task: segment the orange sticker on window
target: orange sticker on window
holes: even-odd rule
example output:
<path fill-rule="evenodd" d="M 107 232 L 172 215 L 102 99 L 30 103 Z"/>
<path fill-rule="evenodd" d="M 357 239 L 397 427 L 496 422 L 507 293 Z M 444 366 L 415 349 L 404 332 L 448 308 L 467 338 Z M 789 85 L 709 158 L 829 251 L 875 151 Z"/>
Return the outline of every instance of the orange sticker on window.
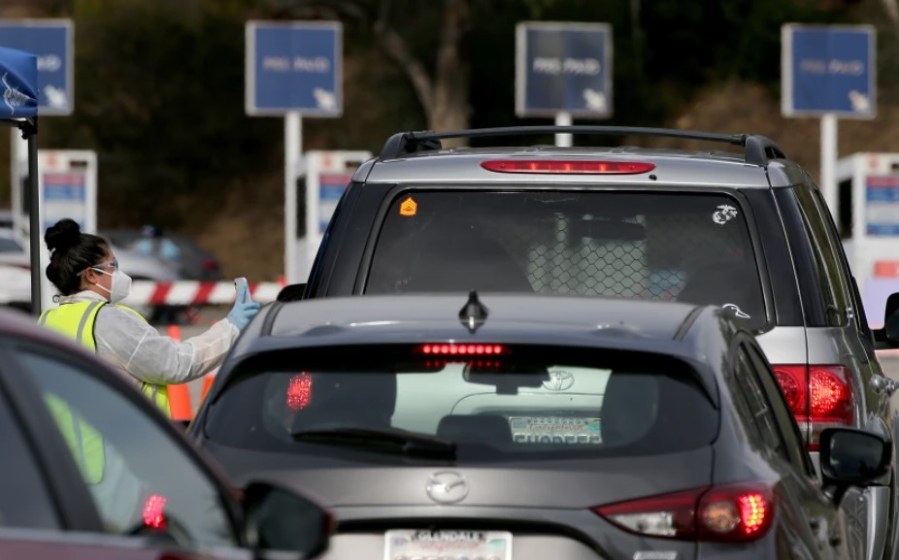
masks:
<path fill-rule="evenodd" d="M 417 212 L 417 207 L 418 205 L 411 196 L 410 196 L 401 203 L 399 212 L 401 216 L 415 216 Z"/>

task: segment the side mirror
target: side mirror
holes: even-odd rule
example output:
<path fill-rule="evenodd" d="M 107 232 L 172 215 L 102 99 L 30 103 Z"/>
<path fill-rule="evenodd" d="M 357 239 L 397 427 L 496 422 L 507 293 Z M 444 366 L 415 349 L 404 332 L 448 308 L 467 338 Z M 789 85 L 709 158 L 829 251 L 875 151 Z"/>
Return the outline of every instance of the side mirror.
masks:
<path fill-rule="evenodd" d="M 334 527 L 334 521 L 330 513 L 312 500 L 297 493 L 266 482 L 252 482 L 244 490 L 243 502 L 245 531 L 249 544 L 257 551 L 282 551 L 299 553 L 301 558 L 314 558 L 327 550 L 329 539 Z"/>
<path fill-rule="evenodd" d="M 305 291 L 307 284 L 303 283 L 299 283 L 297 284 L 291 284 L 283 287 L 276 297 L 276 300 L 282 302 L 298 301 L 304 299 Z"/>
<path fill-rule="evenodd" d="M 885 308 L 884 319 L 884 324 L 882 328 L 873 331 L 876 349 L 887 349 L 899 347 L 899 293 L 893 293 L 888 297 Z"/>
<path fill-rule="evenodd" d="M 820 464 L 824 490 L 830 494 L 835 503 L 839 502 L 849 486 L 864 486 L 885 474 L 889 468 L 892 451 L 891 443 L 878 434 L 850 428 L 826 428 L 820 435 Z"/>

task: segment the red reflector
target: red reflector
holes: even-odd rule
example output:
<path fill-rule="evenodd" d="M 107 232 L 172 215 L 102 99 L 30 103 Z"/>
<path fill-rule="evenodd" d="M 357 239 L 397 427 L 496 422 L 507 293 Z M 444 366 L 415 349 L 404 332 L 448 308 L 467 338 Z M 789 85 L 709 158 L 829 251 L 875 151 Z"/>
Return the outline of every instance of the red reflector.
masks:
<path fill-rule="evenodd" d="M 310 375 L 304 372 L 302 372 L 290 378 L 287 390 L 287 406 L 293 410 L 300 410 L 306 407 L 310 403 L 312 395 L 312 379 Z"/>
<path fill-rule="evenodd" d="M 458 355 L 462 356 L 483 355 L 500 355 L 504 354 L 508 351 L 503 345 L 495 344 L 425 344 L 420 346 L 420 352 L 427 355 Z"/>
<path fill-rule="evenodd" d="M 504 173 L 562 174 L 615 174 L 619 175 L 647 173 L 655 168 L 654 163 L 642 162 L 611 161 L 561 160 L 488 160 L 481 163 L 482 167 L 489 171 Z"/>
<path fill-rule="evenodd" d="M 152 494 L 147 497 L 143 508 L 142 517 L 145 526 L 160 530 L 165 529 L 166 523 L 164 514 L 164 510 L 167 500 L 164 496 L 156 494 Z"/>

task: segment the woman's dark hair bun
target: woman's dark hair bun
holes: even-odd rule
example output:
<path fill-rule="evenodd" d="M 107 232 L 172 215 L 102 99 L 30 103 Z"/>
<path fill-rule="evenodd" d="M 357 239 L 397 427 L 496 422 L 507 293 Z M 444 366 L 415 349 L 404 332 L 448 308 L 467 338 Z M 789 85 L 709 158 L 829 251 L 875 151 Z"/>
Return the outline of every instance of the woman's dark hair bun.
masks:
<path fill-rule="evenodd" d="M 46 245 L 51 251 L 60 250 L 64 251 L 79 244 L 81 233 L 80 226 L 72 219 L 67 218 L 59 221 L 48 229 L 44 237 Z"/>

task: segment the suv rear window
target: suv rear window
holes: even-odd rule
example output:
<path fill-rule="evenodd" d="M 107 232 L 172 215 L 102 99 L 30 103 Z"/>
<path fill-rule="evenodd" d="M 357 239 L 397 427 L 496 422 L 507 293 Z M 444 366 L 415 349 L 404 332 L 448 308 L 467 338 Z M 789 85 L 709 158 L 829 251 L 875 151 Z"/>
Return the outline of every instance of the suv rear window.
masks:
<path fill-rule="evenodd" d="M 521 191 L 495 192 L 456 190 L 405 192 L 392 202 L 375 245 L 365 289 L 369 295 L 409 292 L 484 291 L 522 292 L 685 301 L 690 303 L 732 306 L 748 328 L 759 329 L 766 324 L 760 277 L 745 215 L 737 199 L 723 194 L 599 191 Z"/>
<path fill-rule="evenodd" d="M 311 362 L 300 353 L 251 364 L 212 406 L 204 429 L 211 440 L 230 446 L 267 451 L 344 454 L 383 457 L 365 441 L 310 447 L 303 434 L 357 428 L 437 438 L 456 443 L 458 460 L 526 460 L 600 456 L 651 455 L 682 451 L 709 444 L 717 432 L 718 416 L 694 370 L 682 362 L 654 355 L 560 348 L 551 353 L 566 358 L 554 361 L 519 348 L 505 349 L 499 356 L 387 359 L 374 347 L 335 348 Z M 370 365 L 346 364 L 345 356 L 365 356 Z"/>

